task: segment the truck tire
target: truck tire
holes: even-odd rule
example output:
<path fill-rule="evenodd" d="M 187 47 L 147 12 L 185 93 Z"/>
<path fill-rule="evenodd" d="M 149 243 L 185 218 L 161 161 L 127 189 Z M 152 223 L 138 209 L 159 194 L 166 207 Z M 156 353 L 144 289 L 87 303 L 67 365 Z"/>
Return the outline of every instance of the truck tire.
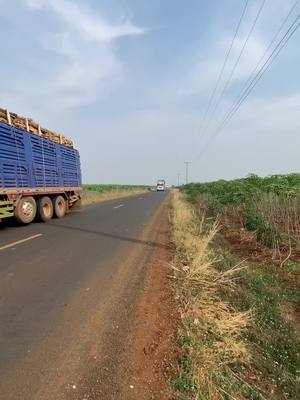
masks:
<path fill-rule="evenodd" d="M 36 216 L 37 210 L 37 206 L 36 202 L 34 198 L 30 196 L 25 196 L 20 199 L 16 204 L 15 211 L 15 217 L 18 222 L 22 224 L 29 224 L 33 221 Z"/>
<path fill-rule="evenodd" d="M 46 222 L 52 219 L 53 215 L 53 206 L 52 202 L 50 198 L 46 196 L 45 196 L 41 198 L 40 198 L 37 203 L 37 210 L 39 219 L 45 222 Z"/>
<path fill-rule="evenodd" d="M 59 195 L 54 198 L 53 201 L 54 214 L 56 218 L 60 218 L 64 217 L 67 211 L 67 204 L 65 199 L 63 196 Z"/>

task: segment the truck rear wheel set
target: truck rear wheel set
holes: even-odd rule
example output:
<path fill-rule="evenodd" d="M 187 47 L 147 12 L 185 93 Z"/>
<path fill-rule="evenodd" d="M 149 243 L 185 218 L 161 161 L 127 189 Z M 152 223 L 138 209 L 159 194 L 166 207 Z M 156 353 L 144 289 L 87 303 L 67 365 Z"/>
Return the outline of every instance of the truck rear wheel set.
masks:
<path fill-rule="evenodd" d="M 37 216 L 39 220 L 46 222 L 51 220 L 53 216 L 58 218 L 62 218 L 66 214 L 67 210 L 67 203 L 64 197 L 59 194 L 52 199 L 48 196 L 44 196 L 40 198 L 36 201 L 34 197 L 28 196 L 22 197 L 17 203 L 15 209 L 15 217 L 18 222 L 22 224 L 28 224 L 32 222 Z"/>

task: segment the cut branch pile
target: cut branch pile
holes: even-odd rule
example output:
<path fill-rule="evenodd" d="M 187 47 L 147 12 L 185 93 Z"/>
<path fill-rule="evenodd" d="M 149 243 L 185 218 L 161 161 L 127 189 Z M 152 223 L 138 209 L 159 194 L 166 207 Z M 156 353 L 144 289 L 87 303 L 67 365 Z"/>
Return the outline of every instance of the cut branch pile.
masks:
<path fill-rule="evenodd" d="M 65 145 L 74 149 L 74 145 L 73 141 L 68 139 L 62 135 L 53 132 L 41 127 L 38 123 L 34 122 L 32 119 L 20 116 L 14 113 L 12 113 L 7 110 L 0 108 L 0 122 L 2 122 L 26 131 L 43 137 L 56 143 Z"/>

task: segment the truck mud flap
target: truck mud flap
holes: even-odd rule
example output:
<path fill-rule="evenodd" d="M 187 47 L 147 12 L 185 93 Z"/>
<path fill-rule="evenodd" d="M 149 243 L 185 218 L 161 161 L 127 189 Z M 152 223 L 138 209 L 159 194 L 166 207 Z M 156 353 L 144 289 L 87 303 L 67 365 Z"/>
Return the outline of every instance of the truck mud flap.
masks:
<path fill-rule="evenodd" d="M 82 207 L 82 201 L 83 200 L 79 199 L 76 202 L 75 201 L 71 207 L 69 207 L 69 212 L 80 212 Z"/>

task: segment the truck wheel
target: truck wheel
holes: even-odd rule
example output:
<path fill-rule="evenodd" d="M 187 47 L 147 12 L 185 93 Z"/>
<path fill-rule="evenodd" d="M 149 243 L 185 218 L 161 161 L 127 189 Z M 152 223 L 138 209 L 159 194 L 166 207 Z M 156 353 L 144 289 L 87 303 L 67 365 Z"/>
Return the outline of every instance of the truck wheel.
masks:
<path fill-rule="evenodd" d="M 38 200 L 37 205 L 38 215 L 39 219 L 45 222 L 50 221 L 53 216 L 53 206 L 52 202 L 50 198 L 46 196 L 44 196 Z"/>
<path fill-rule="evenodd" d="M 15 209 L 15 217 L 18 222 L 22 224 L 27 224 L 31 223 L 34 219 L 36 215 L 37 211 L 37 207 L 36 202 L 34 198 L 30 196 L 26 197 L 22 197 L 17 203 Z"/>
<path fill-rule="evenodd" d="M 53 200 L 54 213 L 57 218 L 61 218 L 64 217 L 67 211 L 67 204 L 65 198 L 62 196 L 60 195 L 56 197 Z"/>

